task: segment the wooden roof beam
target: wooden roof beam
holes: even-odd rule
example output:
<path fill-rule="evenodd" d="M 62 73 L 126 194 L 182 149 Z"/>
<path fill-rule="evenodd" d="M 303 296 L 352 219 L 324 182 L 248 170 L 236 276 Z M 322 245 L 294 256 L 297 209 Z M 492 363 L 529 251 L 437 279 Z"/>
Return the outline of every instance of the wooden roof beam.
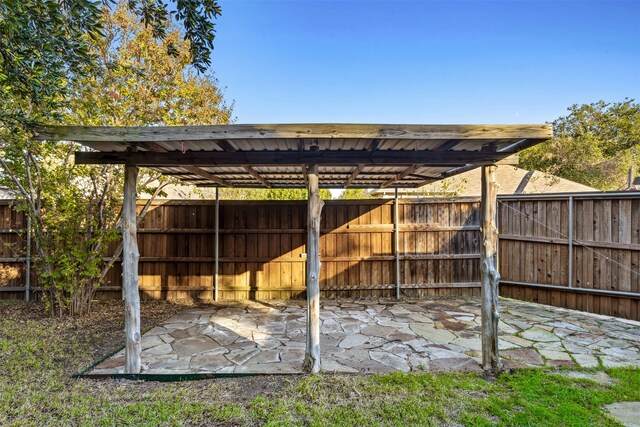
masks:
<path fill-rule="evenodd" d="M 420 174 L 415 173 L 411 173 L 409 176 L 414 178 L 426 180 L 431 179 L 435 178 L 434 177 Z"/>
<path fill-rule="evenodd" d="M 233 184 L 223 179 L 217 177 L 201 168 L 194 166 L 183 166 L 186 170 L 200 177 L 204 178 L 217 184 L 223 186 L 229 187 L 233 187 Z"/>
<path fill-rule="evenodd" d="M 372 172 L 361 172 L 359 176 L 359 180 L 364 180 L 377 179 L 381 181 L 384 181 L 395 175 L 391 172 L 382 172 L 378 173 Z M 270 177 L 266 177 L 270 183 L 278 179 L 295 179 L 304 180 L 302 172 L 283 172 L 281 173 L 272 173 Z M 344 183 L 344 179 L 348 178 L 348 172 L 326 172 L 318 174 L 322 180 L 329 179 L 342 180 Z M 223 179 L 233 180 L 237 177 L 242 177 L 242 179 L 255 180 L 243 172 L 222 172 L 215 175 Z M 188 177 L 186 176 L 191 176 L 191 173 L 186 171 L 175 171 L 165 172 L 161 170 L 157 171 L 167 176 Z M 433 177 L 420 174 L 411 174 L 407 177 L 417 179 L 428 179 Z"/>
<path fill-rule="evenodd" d="M 246 171 L 257 181 L 267 188 L 271 188 L 271 184 L 258 173 L 253 167 L 249 166 L 243 166 Z M 228 152 L 237 152 L 237 149 L 229 141 L 221 140 L 216 142 L 222 149 Z"/>
<path fill-rule="evenodd" d="M 263 177 L 253 168 L 249 166 L 244 166 L 245 170 L 257 181 L 267 188 L 271 188 L 271 184 Z"/>
<path fill-rule="evenodd" d="M 425 150 L 411 151 L 376 151 L 372 153 L 365 151 L 342 151 L 249 151 L 227 152 L 216 151 L 154 152 L 75 152 L 76 164 L 125 164 L 147 166 L 171 167 L 188 165 L 193 166 L 225 166 L 244 167 L 248 165 L 257 166 L 296 166 L 304 164 L 311 164 L 341 166 L 355 166 L 359 164 L 387 166 L 394 165 L 400 166 L 405 165 L 422 164 L 436 167 L 461 166 L 472 163 L 482 164 L 490 164 L 509 156 L 511 153 L 503 153 L 476 151 L 461 151 L 437 152 Z"/>
<path fill-rule="evenodd" d="M 342 188 L 346 189 L 352 184 L 357 177 L 362 171 L 366 165 L 361 163 L 357 165 L 354 169 L 351 174 L 345 182 Z M 380 142 L 379 138 L 372 140 L 367 149 L 368 152 L 374 152 L 377 148 Z"/>
<path fill-rule="evenodd" d="M 379 186 L 379 189 L 383 189 L 392 185 L 399 181 L 400 181 L 409 175 L 413 174 L 420 165 L 415 164 L 410 166 L 396 175 L 396 176 L 386 181 Z"/>
<path fill-rule="evenodd" d="M 354 169 L 348 178 L 343 185 L 343 188 L 346 189 L 350 186 L 364 168 L 366 166 L 363 164 L 358 164 Z"/>
<path fill-rule="evenodd" d="M 496 139 L 534 139 L 540 141 L 552 138 L 552 125 L 544 124 L 510 125 L 415 125 L 393 124 L 233 124 L 231 125 L 197 126 L 159 126 L 125 127 L 57 126 L 38 126 L 34 128 L 36 140 L 63 140 L 81 142 L 158 142 L 248 139 L 317 138 L 323 139 L 336 138 L 350 139 L 357 138 L 417 140 Z"/>

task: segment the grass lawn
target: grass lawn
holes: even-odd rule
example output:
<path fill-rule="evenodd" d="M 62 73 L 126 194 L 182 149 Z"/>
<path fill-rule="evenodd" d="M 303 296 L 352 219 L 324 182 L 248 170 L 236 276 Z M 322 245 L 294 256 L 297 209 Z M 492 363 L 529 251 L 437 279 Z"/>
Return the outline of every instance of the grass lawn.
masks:
<path fill-rule="evenodd" d="M 572 379 L 544 370 L 520 370 L 488 381 L 475 374 L 397 374 L 357 376 L 320 375 L 310 376 L 253 377 L 173 383 L 78 380 L 69 376 L 122 343 L 123 315 L 121 302 L 96 303 L 90 318 L 61 320 L 47 317 L 41 305 L 10 301 L 0 301 L 0 426 L 52 425 L 96 425 L 100 426 L 181 425 L 210 426 L 253 425 L 351 425 L 425 426 L 434 425 L 613 426 L 618 425 L 605 415 L 601 405 L 617 401 L 640 400 L 640 369 L 606 369 L 607 373 L 616 380 L 614 385 L 601 385 L 588 380 Z M 163 302 L 142 302 L 143 330 L 178 311 L 184 306 Z"/>

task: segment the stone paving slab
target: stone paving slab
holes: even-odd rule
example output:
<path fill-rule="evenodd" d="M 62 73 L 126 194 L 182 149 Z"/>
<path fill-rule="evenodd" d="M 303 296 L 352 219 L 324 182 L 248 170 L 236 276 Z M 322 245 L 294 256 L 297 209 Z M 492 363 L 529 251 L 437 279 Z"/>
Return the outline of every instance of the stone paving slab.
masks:
<path fill-rule="evenodd" d="M 617 402 L 609 405 L 605 405 L 605 407 L 613 418 L 625 427 L 640 427 L 640 402 Z"/>
<path fill-rule="evenodd" d="M 480 371 L 480 306 L 478 298 L 408 301 L 382 300 L 328 300 L 321 304 L 321 352 L 323 372 L 364 373 L 402 371 Z M 185 310 L 145 333 L 142 340 L 142 373 L 153 374 L 214 373 L 300 373 L 304 356 L 306 319 L 305 303 L 301 301 L 242 301 L 217 304 Z M 502 357 L 508 367 L 589 367 L 640 366 L 640 322 L 631 321 L 524 302 L 500 299 L 499 343 Z M 92 374 L 124 373 L 124 352 L 121 351 L 94 368 Z"/>

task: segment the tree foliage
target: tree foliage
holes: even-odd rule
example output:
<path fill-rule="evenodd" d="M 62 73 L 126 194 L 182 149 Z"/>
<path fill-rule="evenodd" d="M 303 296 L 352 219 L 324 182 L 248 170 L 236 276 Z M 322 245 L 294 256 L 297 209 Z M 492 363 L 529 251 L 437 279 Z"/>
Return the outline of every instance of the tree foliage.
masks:
<path fill-rule="evenodd" d="M 308 189 L 291 188 L 271 189 L 247 188 L 221 188 L 219 191 L 220 198 L 224 200 L 308 200 Z M 331 194 L 328 189 L 320 189 L 320 197 L 324 200 L 331 200 Z"/>
<path fill-rule="evenodd" d="M 87 311 L 93 294 L 121 249 L 110 252 L 119 237 L 120 208 L 122 191 L 122 167 L 107 165 L 73 165 L 73 152 L 83 148 L 73 143 L 34 142 L 29 140 L 28 133 L 19 131 L 5 132 L 3 142 L 0 146 L 0 183 L 13 189 L 18 197 L 18 207 L 32 217 L 35 253 L 34 264 L 40 284 L 46 289 L 51 309 L 58 314 L 82 314 Z M 99 125 L 125 125 L 224 124 L 230 121 L 232 108 L 227 105 L 215 79 L 212 74 L 196 74 L 190 65 L 189 43 L 184 41 L 176 23 L 169 24 L 164 39 L 155 38 L 152 28 L 144 26 L 123 3 L 114 9 L 104 8 L 103 37 L 93 41 L 90 52 L 99 66 L 97 72 L 78 77 L 69 85 L 68 100 L 59 114 L 63 121 L 70 124 Z M 156 196 L 169 181 L 150 170 L 142 170 L 138 190 Z M 167 45 L 173 45 L 175 52 L 169 56 Z"/>
<path fill-rule="evenodd" d="M 69 82 L 77 76 L 85 74 L 92 61 L 90 50 L 90 42 L 101 36 L 101 11 L 98 3 L 90 0 L 82 0 L 61 2 L 54 0 L 1 0 L 0 5 L 0 126 L 5 127 L 31 121 L 42 121 L 55 113 Z"/>
<path fill-rule="evenodd" d="M 101 126 L 174 125 L 201 124 L 225 124 L 231 120 L 232 107 L 227 105 L 218 83 L 212 73 L 195 73 L 190 64 L 189 43 L 183 40 L 180 31 L 174 23 L 161 41 L 154 37 L 152 29 L 143 27 L 123 3 L 112 12 L 105 10 L 104 27 L 104 37 L 94 44 L 92 51 L 100 68 L 95 74 L 78 79 L 72 88 L 68 106 L 64 111 L 64 120 L 70 123 Z M 173 46 L 174 55 L 167 55 L 168 46 Z"/>
<path fill-rule="evenodd" d="M 102 4 L 113 8 L 113 0 L 63 0 L 0 0 L 0 127 L 13 127 L 35 122 L 42 122 L 56 116 L 72 85 L 79 79 L 91 74 L 97 67 L 92 45 L 104 36 L 104 26 Z M 175 13 L 169 13 L 168 4 L 161 0 L 127 0 L 126 6 L 132 15 L 144 23 L 151 37 L 157 40 L 166 40 L 172 29 L 172 17 L 184 27 L 184 38 L 188 43 L 188 54 L 190 62 L 200 71 L 205 71 L 210 64 L 210 54 L 215 36 L 213 20 L 222 13 L 216 0 L 175 0 Z M 166 43 L 165 47 L 170 54 L 177 54 L 180 50 L 172 43 Z"/>
<path fill-rule="evenodd" d="M 559 118 L 553 122 L 554 137 L 548 141 L 524 151 L 521 155 L 521 165 L 528 169 L 536 169 L 603 190 L 623 189 L 629 166 L 639 167 L 640 136 L 640 105 L 630 98 L 621 102 L 609 103 L 601 101 L 592 104 L 574 105 L 568 109 L 569 115 Z"/>
<path fill-rule="evenodd" d="M 372 199 L 377 198 L 370 192 L 364 189 L 356 188 L 348 188 L 341 193 L 339 199 Z"/>

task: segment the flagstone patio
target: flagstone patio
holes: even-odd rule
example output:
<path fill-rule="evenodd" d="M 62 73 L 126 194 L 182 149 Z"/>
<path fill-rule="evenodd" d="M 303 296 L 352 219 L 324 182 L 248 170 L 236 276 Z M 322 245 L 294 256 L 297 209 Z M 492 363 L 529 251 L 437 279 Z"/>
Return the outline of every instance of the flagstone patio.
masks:
<path fill-rule="evenodd" d="M 405 301 L 385 300 L 345 301 L 325 300 L 321 307 L 321 345 L 322 369 L 326 372 L 357 373 L 434 370 L 439 371 L 481 371 L 480 307 L 478 299 Z M 223 373 L 301 373 L 306 338 L 305 305 L 300 301 L 244 301 L 212 305 L 185 310 L 144 334 L 142 340 L 142 373 L 151 374 Z M 546 366 L 640 366 L 640 322 L 631 321 L 530 303 L 501 299 L 500 341 L 501 355 L 508 367 Z M 124 373 L 124 351 L 120 351 L 94 368 L 89 374 Z"/>

